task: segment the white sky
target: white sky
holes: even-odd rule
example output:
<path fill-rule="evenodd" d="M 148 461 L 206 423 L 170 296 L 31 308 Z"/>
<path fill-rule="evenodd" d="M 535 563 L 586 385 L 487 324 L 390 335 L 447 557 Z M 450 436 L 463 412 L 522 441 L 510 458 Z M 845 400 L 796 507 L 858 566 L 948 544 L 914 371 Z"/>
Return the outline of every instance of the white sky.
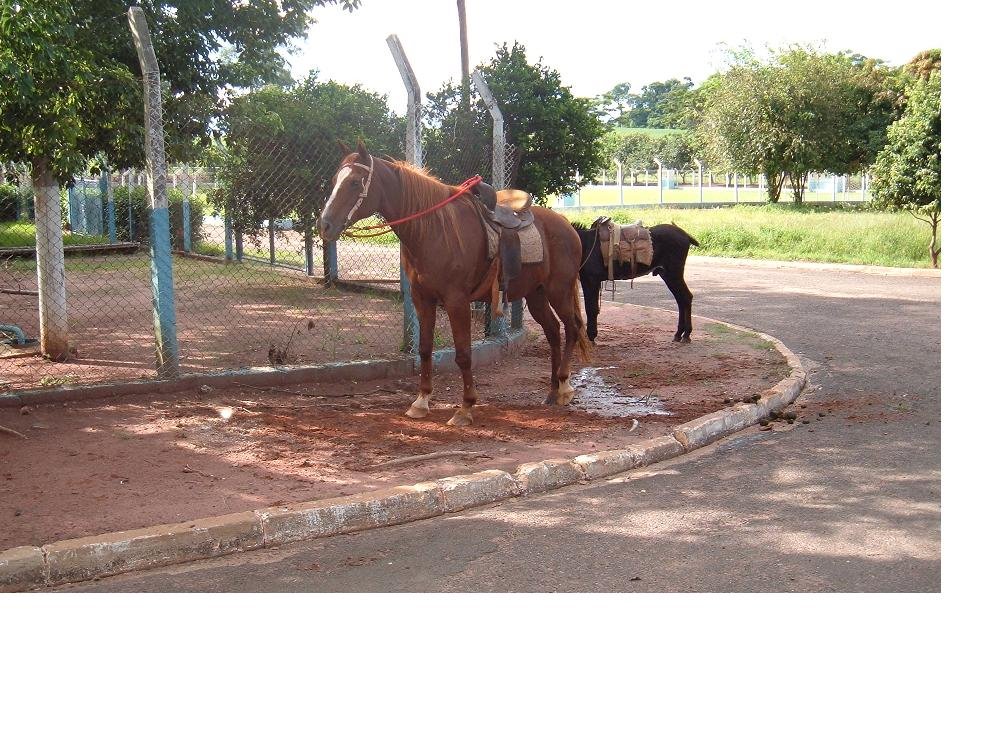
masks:
<path fill-rule="evenodd" d="M 941 47 L 947 24 L 936 20 L 954 11 L 954 5 L 923 0 L 915 3 L 865 2 L 861 0 L 804 1 L 693 2 L 616 0 L 605 3 L 534 0 L 467 0 L 470 63 L 472 67 L 491 58 L 497 43 L 519 41 L 525 45 L 531 62 L 542 58 L 578 96 L 593 96 L 627 80 L 634 91 L 653 81 L 689 76 L 698 83 L 722 66 L 722 43 L 732 47 L 747 43 L 758 49 L 792 43 L 822 44 L 827 51 L 849 49 L 899 65 L 924 48 Z M 315 67 L 324 79 L 359 84 L 370 90 L 388 94 L 390 106 L 400 114 L 405 108 L 405 92 L 384 38 L 393 33 L 399 36 L 425 95 L 448 79 L 458 80 L 460 64 L 456 1 L 450 0 L 363 0 L 361 9 L 349 14 L 337 6 L 316 10 L 316 22 L 298 54 L 292 57 L 293 74 L 299 78 Z"/>

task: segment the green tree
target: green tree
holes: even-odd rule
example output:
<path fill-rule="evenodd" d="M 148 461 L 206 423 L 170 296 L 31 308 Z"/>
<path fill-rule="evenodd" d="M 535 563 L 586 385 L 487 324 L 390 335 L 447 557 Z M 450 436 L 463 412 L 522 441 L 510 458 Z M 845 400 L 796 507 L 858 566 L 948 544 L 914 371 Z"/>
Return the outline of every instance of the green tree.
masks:
<path fill-rule="evenodd" d="M 551 194 L 566 194 L 574 191 L 603 168 L 598 142 L 604 130 L 589 100 L 575 97 L 562 82 L 557 72 L 539 61 L 531 65 L 521 44 L 501 45 L 490 63 L 478 66 L 504 114 L 506 139 L 515 147 L 515 167 L 510 182 L 541 200 Z M 424 151 L 426 165 L 444 179 L 454 181 L 462 179 L 466 168 L 480 164 L 486 165 L 492 138 L 492 121 L 484 108 L 474 108 L 469 121 L 459 108 L 460 90 L 453 82 L 447 82 L 438 92 L 428 95 L 429 104 L 425 111 Z"/>
<path fill-rule="evenodd" d="M 640 93 L 629 95 L 629 109 L 615 120 L 616 125 L 631 127 L 666 128 L 686 129 L 693 126 L 694 103 L 696 98 L 692 80 L 688 77 L 681 81 L 673 78 L 663 82 L 654 82 L 643 87 Z"/>
<path fill-rule="evenodd" d="M 883 143 L 882 134 L 894 115 L 894 103 L 884 95 L 891 76 L 874 62 L 848 54 L 826 54 L 800 47 L 793 47 L 777 53 L 768 63 L 759 60 L 746 50 L 739 53 L 730 69 L 704 94 L 704 113 L 700 128 L 706 158 L 718 168 L 765 174 L 770 202 L 777 202 L 784 179 L 789 181 L 795 202 L 801 204 L 811 171 L 842 173 L 862 169 L 873 161 Z"/>
<path fill-rule="evenodd" d="M 319 83 L 314 72 L 304 81 L 286 89 L 272 85 L 234 99 L 220 122 L 223 137 L 208 153 L 218 181 L 209 198 L 212 203 L 227 210 L 235 226 L 250 234 L 257 234 L 267 220 L 294 217 L 306 237 L 306 249 L 312 249 L 311 233 L 318 213 L 330 191 L 332 177 L 343 155 L 338 141 L 352 143 L 362 137 L 374 153 L 399 155 L 405 123 L 390 112 L 385 97 L 362 89 L 333 82 Z"/>
<path fill-rule="evenodd" d="M 907 211 L 930 226 L 931 234 L 929 253 L 933 267 L 937 267 L 940 250 L 937 244 L 941 207 L 941 106 L 940 101 L 941 79 L 940 70 L 932 70 L 929 75 L 918 79 L 909 89 L 907 109 L 903 116 L 889 127 L 887 144 L 880 153 L 872 169 L 873 183 L 873 201 L 881 208 Z"/>
<path fill-rule="evenodd" d="M 608 124 L 618 125 L 622 117 L 632 106 L 632 96 L 630 92 L 630 85 L 627 81 L 616 85 L 607 92 L 592 99 L 592 103 L 602 121 Z"/>
<path fill-rule="evenodd" d="M 49 166 L 57 179 L 66 179 L 99 154 L 110 167 L 139 166 L 144 160 L 143 106 L 139 63 L 126 17 L 129 2 L 110 0 L 79 0 L 71 6 L 51 0 L 5 0 L 0 7 L 0 160 Z M 220 115 L 222 99 L 242 89 L 281 79 L 287 74 L 282 52 L 305 33 L 311 21 L 311 8 L 336 0 L 234 0 L 220 3 L 192 2 L 138 2 L 146 15 L 159 60 L 162 82 L 166 148 L 171 159 L 184 160 L 207 144 L 214 119 Z M 360 0 L 337 0 L 347 10 L 358 7 Z"/>

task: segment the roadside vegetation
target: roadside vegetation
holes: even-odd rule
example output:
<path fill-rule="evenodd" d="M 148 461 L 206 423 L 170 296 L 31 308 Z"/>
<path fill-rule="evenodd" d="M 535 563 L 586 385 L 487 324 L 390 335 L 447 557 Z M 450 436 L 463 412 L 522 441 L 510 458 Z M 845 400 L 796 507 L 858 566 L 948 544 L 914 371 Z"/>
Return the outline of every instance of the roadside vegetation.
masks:
<path fill-rule="evenodd" d="M 649 226 L 673 221 L 700 242 L 701 248 L 690 248 L 691 255 L 905 267 L 931 267 L 928 251 L 931 230 L 906 213 L 872 212 L 857 208 L 778 205 L 693 209 L 665 208 L 607 211 L 603 213 L 623 224 L 641 220 Z M 564 213 L 571 220 L 590 225 L 602 212 L 593 210 Z"/>

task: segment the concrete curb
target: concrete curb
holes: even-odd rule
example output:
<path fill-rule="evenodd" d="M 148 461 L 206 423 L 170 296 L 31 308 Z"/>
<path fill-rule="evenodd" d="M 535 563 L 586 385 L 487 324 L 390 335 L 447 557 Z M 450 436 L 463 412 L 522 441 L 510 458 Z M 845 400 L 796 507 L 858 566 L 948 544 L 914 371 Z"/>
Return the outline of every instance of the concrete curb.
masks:
<path fill-rule="evenodd" d="M 674 427 L 672 433 L 623 448 L 579 455 L 571 459 L 550 459 L 521 465 L 513 472 L 489 470 L 357 495 L 268 508 L 141 529 L 61 541 L 39 547 L 23 546 L 0 552 L 0 592 L 30 590 L 150 568 L 415 521 L 611 476 L 679 456 L 754 424 L 789 405 L 806 385 L 806 375 L 798 358 L 777 339 L 751 329 L 712 320 L 771 342 L 788 362 L 791 374 L 761 394 L 757 403 L 740 403 Z"/>

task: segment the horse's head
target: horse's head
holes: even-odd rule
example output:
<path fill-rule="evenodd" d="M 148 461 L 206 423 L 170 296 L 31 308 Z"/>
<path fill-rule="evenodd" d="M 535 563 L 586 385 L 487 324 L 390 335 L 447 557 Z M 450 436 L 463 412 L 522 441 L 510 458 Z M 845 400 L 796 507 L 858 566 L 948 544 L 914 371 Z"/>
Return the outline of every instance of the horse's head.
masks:
<path fill-rule="evenodd" d="M 344 153 L 344 157 L 333 179 L 333 189 L 318 221 L 317 227 L 320 235 L 324 241 L 332 241 L 338 238 L 341 233 L 356 220 L 370 216 L 377 211 L 380 197 L 380 193 L 375 185 L 375 176 L 376 160 L 368 151 L 362 140 L 358 139 L 357 151 L 353 151 L 341 141 L 339 143 Z"/>

